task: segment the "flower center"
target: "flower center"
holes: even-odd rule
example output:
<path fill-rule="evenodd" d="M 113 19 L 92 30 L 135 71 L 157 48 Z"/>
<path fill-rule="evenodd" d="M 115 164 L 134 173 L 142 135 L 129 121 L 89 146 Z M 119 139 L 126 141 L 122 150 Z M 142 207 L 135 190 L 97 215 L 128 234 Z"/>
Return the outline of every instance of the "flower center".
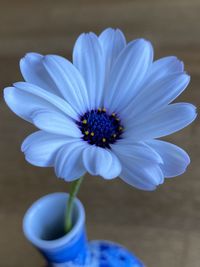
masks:
<path fill-rule="evenodd" d="M 100 108 L 98 109 L 92 110 L 87 112 L 82 116 L 80 117 L 80 121 L 78 122 L 77 123 L 80 129 L 83 134 L 83 139 L 89 143 L 89 144 L 94 145 L 105 148 L 110 148 L 110 144 L 112 144 L 116 142 L 121 136 L 123 132 L 123 127 L 119 118 L 115 113 L 109 114 L 106 110 L 105 108 Z"/>

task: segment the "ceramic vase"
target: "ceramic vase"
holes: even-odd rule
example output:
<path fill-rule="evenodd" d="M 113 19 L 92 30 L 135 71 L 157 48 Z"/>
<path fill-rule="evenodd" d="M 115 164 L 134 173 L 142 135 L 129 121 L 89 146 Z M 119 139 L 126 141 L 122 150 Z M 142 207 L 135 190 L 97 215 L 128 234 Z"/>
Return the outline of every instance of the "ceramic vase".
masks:
<path fill-rule="evenodd" d="M 85 212 L 82 203 L 77 199 L 75 199 L 73 210 L 73 228 L 69 233 L 65 234 L 64 231 L 64 216 L 65 216 L 68 194 L 64 193 L 54 193 L 45 196 L 36 201 L 28 210 L 24 216 L 23 225 L 23 230 L 26 237 L 39 251 L 47 261 L 47 266 L 56 267 L 144 267 L 143 263 L 139 260 L 131 253 L 123 247 L 110 241 L 92 241 L 88 242 L 85 226 Z"/>

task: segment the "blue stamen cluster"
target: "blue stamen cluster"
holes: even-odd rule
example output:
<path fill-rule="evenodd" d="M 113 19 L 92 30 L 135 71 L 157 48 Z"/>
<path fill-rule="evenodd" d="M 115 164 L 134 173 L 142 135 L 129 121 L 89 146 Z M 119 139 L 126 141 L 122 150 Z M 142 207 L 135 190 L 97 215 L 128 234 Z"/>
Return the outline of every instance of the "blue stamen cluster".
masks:
<path fill-rule="evenodd" d="M 105 108 L 101 108 L 93 110 L 87 112 L 82 116 L 80 117 L 80 121 L 77 122 L 78 125 L 80 129 L 83 134 L 83 139 L 89 143 L 89 144 L 98 146 L 104 148 L 110 148 L 110 144 L 116 143 L 115 142 L 119 139 L 120 139 L 123 132 L 123 127 L 119 118 L 115 113 L 109 114 L 107 113 Z"/>

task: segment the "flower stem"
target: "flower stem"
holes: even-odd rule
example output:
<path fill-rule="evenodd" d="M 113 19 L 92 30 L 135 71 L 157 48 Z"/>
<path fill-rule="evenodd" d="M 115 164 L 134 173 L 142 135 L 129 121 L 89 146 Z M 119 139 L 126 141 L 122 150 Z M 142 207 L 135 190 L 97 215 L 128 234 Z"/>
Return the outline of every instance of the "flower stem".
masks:
<path fill-rule="evenodd" d="M 73 182 L 72 183 L 72 184 L 68 200 L 67 205 L 66 215 L 65 220 L 65 232 L 68 233 L 72 228 L 72 218 L 73 204 L 74 200 L 77 195 L 78 192 L 80 188 L 80 186 L 84 178 L 84 176 L 81 177 Z"/>

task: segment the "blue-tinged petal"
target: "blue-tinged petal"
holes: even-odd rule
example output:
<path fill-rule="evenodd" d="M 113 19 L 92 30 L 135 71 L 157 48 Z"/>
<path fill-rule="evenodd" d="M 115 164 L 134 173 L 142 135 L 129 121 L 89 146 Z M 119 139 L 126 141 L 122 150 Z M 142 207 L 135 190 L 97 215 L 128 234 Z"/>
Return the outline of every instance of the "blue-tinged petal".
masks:
<path fill-rule="evenodd" d="M 43 63 L 47 71 L 59 90 L 64 99 L 75 109 L 77 113 L 81 114 L 85 112 L 89 107 L 89 102 L 88 95 L 84 80 L 83 79 L 79 71 L 66 59 L 60 56 L 54 55 L 48 55 L 44 57 Z"/>
<path fill-rule="evenodd" d="M 175 103 L 177 104 L 172 104 L 165 107 L 153 113 L 147 114 L 132 121 L 132 124 L 125 126 L 124 137 L 135 141 L 138 140 L 142 141 L 147 140 L 154 138 L 157 138 L 171 134 L 178 131 L 187 126 L 197 117 L 195 105 L 194 107 L 192 104 L 186 103 Z"/>
<path fill-rule="evenodd" d="M 33 165 L 43 167 L 52 167 L 54 164 L 56 153 L 58 152 L 59 148 L 68 143 L 71 143 L 74 139 L 62 136 L 47 133 L 43 131 L 39 131 L 30 135 L 26 138 L 22 144 L 21 148 L 22 152 L 24 152 L 26 160 Z"/>
<path fill-rule="evenodd" d="M 120 174 L 121 170 L 121 165 L 117 157 L 110 151 L 100 147 L 92 145 L 89 145 L 83 152 L 83 163 L 87 171 L 92 175 L 97 175 L 101 176 L 106 179 L 111 179 L 115 178 Z"/>
<path fill-rule="evenodd" d="M 122 139 L 120 140 L 118 140 L 115 144 L 111 145 L 111 148 L 112 150 L 115 154 L 123 156 L 124 155 L 132 157 L 135 159 L 141 159 L 144 161 L 150 162 L 153 163 L 157 163 L 161 164 L 164 162 L 163 161 L 160 155 L 150 146 L 142 142 L 140 142 L 134 143 L 129 141 L 131 140 Z"/>
<path fill-rule="evenodd" d="M 129 166 L 127 162 L 126 166 L 123 169 L 121 176 L 120 176 L 123 181 L 132 186 L 138 189 L 147 191 L 151 191 L 155 190 L 157 186 L 163 183 L 163 174 L 160 168 L 156 165 L 152 165 L 147 168 L 143 168 L 143 164 L 138 164 L 130 161 Z M 133 164 L 135 165 L 133 167 L 132 163 Z"/>
<path fill-rule="evenodd" d="M 24 82 L 19 82 L 14 84 L 14 87 L 9 87 L 4 90 L 4 97 L 7 104 L 13 112 L 22 118 L 28 121 L 32 122 L 32 113 L 40 109 L 45 109 L 45 110 L 62 112 L 67 115 L 67 116 L 76 120 L 78 119 L 78 115 L 68 103 L 61 98 L 35 85 Z"/>
<path fill-rule="evenodd" d="M 26 82 L 34 84 L 46 90 L 59 96 L 61 96 L 61 95 L 59 91 L 54 82 L 46 70 L 43 64 L 44 56 L 40 54 L 36 53 L 27 53 L 20 61 L 20 67 L 22 75 Z"/>
<path fill-rule="evenodd" d="M 153 141 L 149 141 L 146 143 L 159 153 L 163 160 L 163 164 L 161 168 L 165 177 L 172 177 L 180 175 L 185 172 L 187 167 L 190 163 L 190 159 L 188 155 L 184 150 L 177 146 L 173 144 L 164 141 L 156 140 L 151 140 Z"/>
<path fill-rule="evenodd" d="M 127 183 L 132 186 L 142 190 L 150 191 L 155 190 L 158 185 L 163 183 L 164 179 L 163 173 L 158 164 L 147 162 L 145 160 L 133 158 L 133 157 L 128 156 L 127 157 L 125 153 L 122 157 L 122 155 L 118 155 L 122 165 L 122 171 L 120 175 L 120 178 Z"/>
<path fill-rule="evenodd" d="M 117 29 L 108 28 L 101 33 L 99 37 L 100 44 L 101 44 L 105 59 L 105 63 L 106 75 L 108 78 L 109 73 L 117 58 L 121 51 L 125 48 L 126 44 L 126 40 L 124 35 L 121 30 Z"/>
<path fill-rule="evenodd" d="M 120 54 L 115 63 L 111 72 L 108 84 L 106 89 L 104 101 L 104 105 L 112 111 L 119 111 L 126 107 L 137 93 L 138 89 L 146 74 L 149 68 L 152 63 L 153 57 L 153 49 L 151 45 L 148 41 L 142 39 L 138 39 L 128 44 L 125 48 Z"/>
<path fill-rule="evenodd" d="M 43 110 L 38 110 L 33 113 L 32 114 L 32 120 L 34 125 L 40 129 L 50 133 L 63 135 L 71 137 L 76 137 L 81 138 L 82 134 L 75 122 L 63 114 L 54 111 L 54 112 L 42 109 Z"/>
<path fill-rule="evenodd" d="M 73 63 L 78 69 L 81 73 L 85 81 L 88 92 L 88 95 L 90 104 L 90 108 L 96 108 L 101 107 L 103 94 L 105 75 L 105 60 L 103 55 L 102 48 L 96 35 L 92 33 L 87 34 L 81 34 L 77 40 L 74 47 L 73 54 Z"/>
<path fill-rule="evenodd" d="M 178 59 L 177 57 L 173 56 L 167 56 L 169 57 L 164 57 L 154 61 L 150 68 L 146 78 L 145 77 L 144 83 L 143 85 L 145 86 L 149 84 L 153 84 L 156 80 L 159 80 L 173 74 L 183 73 L 184 71 L 184 66 L 183 62 Z"/>
<path fill-rule="evenodd" d="M 83 164 L 82 157 L 83 149 L 88 145 L 84 142 L 80 141 L 76 142 L 72 142 L 62 147 L 57 154 L 55 162 L 55 172 L 57 177 L 62 178 L 66 181 L 72 181 L 77 179 L 84 175 L 86 171 L 84 166 Z"/>
<path fill-rule="evenodd" d="M 137 119 L 145 114 L 145 113 L 154 112 L 167 105 L 170 103 L 183 92 L 189 83 L 190 79 L 190 76 L 184 73 L 180 73 L 178 74 L 173 74 L 164 78 L 157 80 L 153 83 L 147 84 L 145 88 L 143 88 L 141 92 L 137 95 L 130 105 L 126 109 L 122 111 L 122 115 L 126 121 L 131 120 Z"/>

